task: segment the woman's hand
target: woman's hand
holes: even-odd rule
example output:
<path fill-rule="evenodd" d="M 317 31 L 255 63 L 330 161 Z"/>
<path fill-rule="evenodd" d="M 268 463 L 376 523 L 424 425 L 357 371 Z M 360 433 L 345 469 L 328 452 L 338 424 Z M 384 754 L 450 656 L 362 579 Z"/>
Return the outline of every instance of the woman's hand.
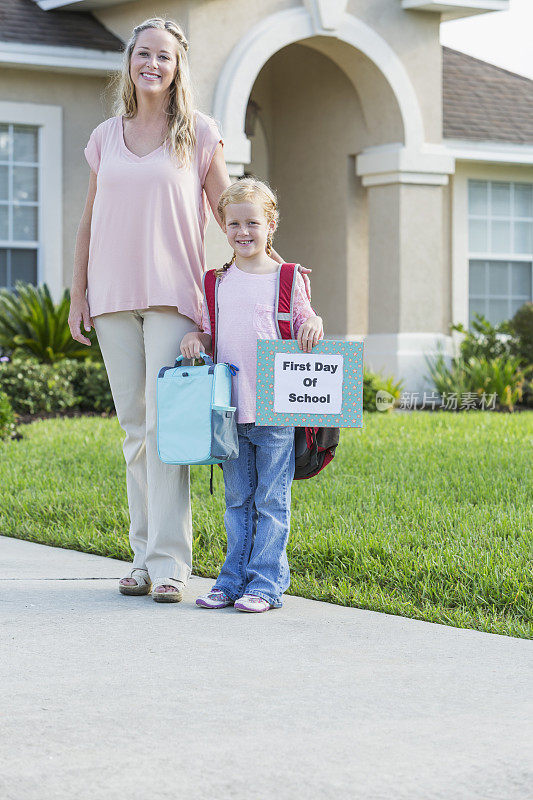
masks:
<path fill-rule="evenodd" d="M 211 350 L 211 335 L 194 331 L 185 335 L 182 340 L 180 346 L 180 351 L 183 356 L 189 359 L 198 358 L 200 357 L 201 352 L 209 353 Z"/>
<path fill-rule="evenodd" d="M 318 343 L 319 339 L 323 337 L 323 331 L 322 318 L 318 316 L 311 316 L 301 326 L 298 331 L 297 339 L 299 348 L 304 352 L 310 352 L 314 346 Z"/>
<path fill-rule="evenodd" d="M 86 331 L 90 331 L 93 325 L 92 320 L 90 316 L 88 303 L 86 297 L 71 297 L 70 307 L 68 321 L 70 332 L 73 339 L 88 346 L 92 346 L 90 340 L 80 332 L 80 326 L 83 320 L 83 325 Z"/>

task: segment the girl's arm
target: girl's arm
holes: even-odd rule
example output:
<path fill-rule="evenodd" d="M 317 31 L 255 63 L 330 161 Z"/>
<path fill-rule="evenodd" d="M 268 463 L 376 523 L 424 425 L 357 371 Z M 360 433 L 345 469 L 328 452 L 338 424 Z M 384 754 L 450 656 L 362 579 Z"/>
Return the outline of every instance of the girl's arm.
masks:
<path fill-rule="evenodd" d="M 91 169 L 85 207 L 78 228 L 76 239 L 72 285 L 70 294 L 71 298 L 68 322 L 72 338 L 86 345 L 91 346 L 90 340 L 81 333 L 80 326 L 82 322 L 86 331 L 90 330 L 92 326 L 88 303 L 86 298 L 87 276 L 92 213 L 97 186 L 97 175 Z"/>
<path fill-rule="evenodd" d="M 304 352 L 310 352 L 313 348 L 323 336 L 323 327 L 322 318 L 316 315 L 309 301 L 304 285 L 304 281 L 301 274 L 297 274 L 294 299 L 293 324 L 299 347 Z"/>

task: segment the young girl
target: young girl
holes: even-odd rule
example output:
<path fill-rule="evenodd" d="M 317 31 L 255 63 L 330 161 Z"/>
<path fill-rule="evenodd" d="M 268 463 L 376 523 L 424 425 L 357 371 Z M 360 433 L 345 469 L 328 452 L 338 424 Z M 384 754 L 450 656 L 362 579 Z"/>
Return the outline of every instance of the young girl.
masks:
<path fill-rule="evenodd" d="M 274 312 L 278 264 L 270 255 L 278 217 L 276 198 L 267 185 L 253 178 L 244 178 L 229 186 L 219 197 L 218 212 L 234 254 L 230 262 L 217 272 L 221 277 L 218 295 L 218 361 L 236 364 L 240 368 L 233 382 L 233 401 L 237 408 L 237 426 L 239 442 L 239 457 L 223 464 L 226 506 L 227 556 L 212 591 L 196 600 L 200 607 L 217 609 L 233 604 L 239 611 L 260 612 L 282 605 L 282 595 L 289 585 L 290 577 L 286 548 L 290 525 L 291 484 L 294 472 L 294 426 L 255 426 L 256 343 L 258 339 L 277 339 Z M 322 336 L 322 320 L 315 315 L 307 297 L 302 277 L 298 274 L 294 304 L 294 327 L 301 351 L 309 352 Z M 188 333 L 181 342 L 181 352 L 188 359 L 211 350 L 211 331 L 208 312 L 203 303 L 203 333 Z"/>

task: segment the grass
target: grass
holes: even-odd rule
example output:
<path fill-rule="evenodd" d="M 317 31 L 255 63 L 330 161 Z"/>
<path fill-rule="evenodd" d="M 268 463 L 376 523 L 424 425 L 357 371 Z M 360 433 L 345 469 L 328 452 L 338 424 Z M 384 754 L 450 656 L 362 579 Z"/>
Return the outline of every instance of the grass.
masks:
<path fill-rule="evenodd" d="M 292 530 L 288 552 L 292 575 L 290 594 L 482 631 L 531 638 L 533 633 L 533 572 L 531 565 L 533 530 L 532 475 L 533 411 L 512 415 L 471 411 L 460 414 L 420 412 L 366 415 L 364 430 L 343 430 L 337 457 L 318 478 L 293 483 Z M 23 428 L 24 439 L 0 444 L 0 532 L 9 536 L 129 560 L 128 523 L 121 444 L 122 434 L 115 417 L 44 420 Z M 221 470 L 215 468 L 215 496 L 209 497 L 209 468 L 192 469 L 195 574 L 215 577 L 224 557 L 223 490 Z"/>

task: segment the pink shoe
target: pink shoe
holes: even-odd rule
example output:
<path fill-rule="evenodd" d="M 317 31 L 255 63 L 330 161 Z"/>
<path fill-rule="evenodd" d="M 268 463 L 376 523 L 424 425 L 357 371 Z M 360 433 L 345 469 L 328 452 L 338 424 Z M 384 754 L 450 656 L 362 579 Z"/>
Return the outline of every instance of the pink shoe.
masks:
<path fill-rule="evenodd" d="M 261 597 L 250 594 L 245 594 L 234 603 L 234 608 L 241 611 L 250 612 L 263 612 L 268 610 L 272 607 L 270 603 Z"/>
<path fill-rule="evenodd" d="M 204 608 L 217 609 L 223 608 L 233 604 L 233 601 L 221 590 L 212 590 L 211 592 L 199 597 L 196 601 L 196 605 Z"/>

